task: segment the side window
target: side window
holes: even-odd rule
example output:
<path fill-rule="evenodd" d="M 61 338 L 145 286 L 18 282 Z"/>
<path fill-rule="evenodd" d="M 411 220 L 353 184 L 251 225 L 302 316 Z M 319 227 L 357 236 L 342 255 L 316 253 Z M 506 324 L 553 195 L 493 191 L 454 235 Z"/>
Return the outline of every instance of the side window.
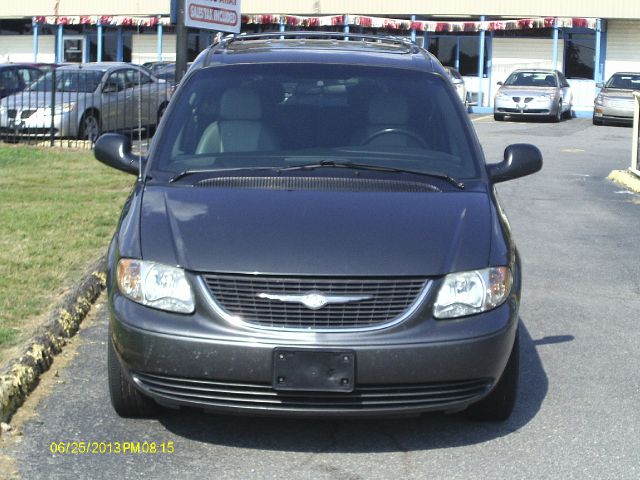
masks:
<path fill-rule="evenodd" d="M 138 84 L 143 85 L 151 82 L 151 80 L 145 72 L 139 71 L 135 69 L 127 69 L 126 71 L 127 79 L 127 83 L 126 81 L 127 88 L 130 88 L 138 86 Z"/>
<path fill-rule="evenodd" d="M 568 87 L 570 86 L 564 75 L 560 72 L 558 72 L 558 75 L 560 82 L 561 87 Z"/>
<path fill-rule="evenodd" d="M 17 68 L 17 72 L 24 86 L 28 86 L 38 78 L 42 74 L 39 70 L 28 68 Z"/>
<path fill-rule="evenodd" d="M 142 85 L 152 83 L 152 80 L 148 74 L 141 70 L 131 69 L 127 71 L 130 78 L 133 84 L 138 85 L 138 84 Z"/>
<path fill-rule="evenodd" d="M 104 90 L 107 93 L 121 92 L 125 89 L 126 81 L 126 73 L 123 69 L 110 74 L 105 85 Z"/>
<path fill-rule="evenodd" d="M 0 71 L 0 88 L 10 93 L 17 91 L 20 87 L 20 83 L 19 78 L 15 70 L 11 68 L 7 68 Z"/>

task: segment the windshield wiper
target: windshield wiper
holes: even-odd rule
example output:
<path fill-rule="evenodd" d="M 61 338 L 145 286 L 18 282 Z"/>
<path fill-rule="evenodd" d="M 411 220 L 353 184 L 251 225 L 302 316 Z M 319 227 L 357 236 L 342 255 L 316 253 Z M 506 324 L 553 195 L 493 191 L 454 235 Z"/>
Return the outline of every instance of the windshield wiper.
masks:
<path fill-rule="evenodd" d="M 169 180 L 169 184 L 175 182 L 183 178 L 191 175 L 213 173 L 229 172 L 246 171 L 277 171 L 283 169 L 280 167 L 240 167 L 238 168 L 230 168 L 208 169 L 188 169 L 181 172 L 177 174 Z"/>
<path fill-rule="evenodd" d="M 311 170 L 325 167 L 384 172 L 403 173 L 441 179 L 446 181 L 453 185 L 459 189 L 465 189 L 464 184 L 458 180 L 448 175 L 437 172 L 426 172 L 400 168 L 366 164 L 344 161 L 323 160 L 319 162 L 294 165 L 282 167 L 273 166 L 269 167 L 249 167 L 214 169 L 190 169 L 182 171 L 170 179 L 169 183 L 175 182 L 187 176 L 199 174 L 227 172 L 248 171 L 271 171 L 282 172 L 298 170 Z"/>
<path fill-rule="evenodd" d="M 437 172 L 426 172 L 385 166 L 357 163 L 346 161 L 325 160 L 315 163 L 301 164 L 278 168 L 282 171 L 303 170 L 327 167 L 343 168 L 355 170 L 361 170 L 400 173 L 404 173 L 441 179 L 446 181 L 460 189 L 465 189 L 464 184 L 458 180 L 448 175 Z"/>

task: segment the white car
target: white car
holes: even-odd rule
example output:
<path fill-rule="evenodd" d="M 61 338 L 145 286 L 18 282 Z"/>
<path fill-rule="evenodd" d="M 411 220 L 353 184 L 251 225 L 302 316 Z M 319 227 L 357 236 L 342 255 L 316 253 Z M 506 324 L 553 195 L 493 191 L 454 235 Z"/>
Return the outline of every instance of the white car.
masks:
<path fill-rule="evenodd" d="M 515 117 L 546 117 L 558 123 L 563 118 L 570 118 L 572 109 L 572 94 L 570 86 L 563 74 L 556 70 L 531 69 L 533 70 L 516 70 L 509 75 L 505 82 L 497 82 L 501 86 L 496 94 L 494 104 L 494 120 L 499 121 L 504 120 L 506 116 Z"/>

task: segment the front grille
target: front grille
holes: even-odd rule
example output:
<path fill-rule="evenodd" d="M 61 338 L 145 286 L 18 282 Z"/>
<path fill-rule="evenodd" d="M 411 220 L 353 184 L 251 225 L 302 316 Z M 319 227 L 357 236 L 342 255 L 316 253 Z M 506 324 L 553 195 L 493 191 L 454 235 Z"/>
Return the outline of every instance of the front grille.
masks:
<path fill-rule="evenodd" d="M 521 98 L 522 97 L 512 97 L 513 101 L 517 103 L 520 102 Z"/>
<path fill-rule="evenodd" d="M 256 383 L 217 382 L 208 380 L 166 376 L 135 372 L 133 376 L 137 383 L 146 391 L 156 396 L 175 402 L 202 406 L 285 411 L 326 411 L 335 410 L 370 411 L 407 408 L 431 408 L 452 403 L 468 401 L 486 393 L 491 385 L 490 379 L 479 379 L 419 384 L 357 385 L 353 392 L 321 392 L 275 391 L 270 384 Z"/>
<path fill-rule="evenodd" d="M 617 99 L 611 98 L 606 101 L 607 106 L 615 108 L 629 109 L 632 110 L 634 105 L 634 100 L 633 98 L 625 99 Z"/>
<path fill-rule="evenodd" d="M 203 278 L 208 286 L 214 299 L 223 310 L 230 315 L 240 317 L 243 321 L 263 327 L 303 329 L 331 329 L 372 327 L 390 322 L 404 314 L 417 300 L 427 281 L 425 278 L 385 278 L 381 279 L 285 277 L 204 274 Z M 282 295 L 304 295 L 310 292 L 319 292 L 327 296 L 369 296 L 371 299 L 342 303 L 330 303 L 317 310 L 313 310 L 299 303 L 257 297 L 259 294 Z"/>

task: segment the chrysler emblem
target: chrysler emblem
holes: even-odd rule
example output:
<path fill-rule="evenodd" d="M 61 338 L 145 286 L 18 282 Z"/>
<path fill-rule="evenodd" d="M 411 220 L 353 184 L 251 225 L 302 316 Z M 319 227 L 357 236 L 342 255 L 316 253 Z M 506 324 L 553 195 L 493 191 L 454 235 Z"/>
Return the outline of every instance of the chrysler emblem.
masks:
<path fill-rule="evenodd" d="M 257 294 L 257 298 L 279 301 L 289 303 L 299 303 L 312 310 L 318 310 L 329 304 L 348 303 L 372 299 L 372 296 L 366 295 L 354 295 L 350 296 L 344 295 L 326 295 L 319 291 L 310 291 L 306 293 L 294 295 L 262 293 Z"/>

